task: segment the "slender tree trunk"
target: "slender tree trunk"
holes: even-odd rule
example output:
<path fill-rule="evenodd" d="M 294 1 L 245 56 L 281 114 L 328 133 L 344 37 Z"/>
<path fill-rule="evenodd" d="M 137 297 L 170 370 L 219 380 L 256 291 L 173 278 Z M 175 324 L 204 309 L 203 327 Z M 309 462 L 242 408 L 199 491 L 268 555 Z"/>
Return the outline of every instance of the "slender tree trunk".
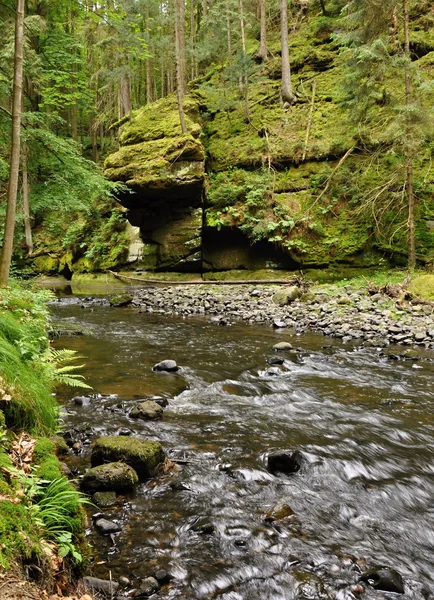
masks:
<path fill-rule="evenodd" d="M 281 31 L 281 47 L 282 69 L 282 76 L 281 95 L 284 103 L 293 104 L 295 99 L 292 89 L 289 54 L 288 43 L 288 28 L 287 5 L 288 0 L 280 0 Z"/>
<path fill-rule="evenodd" d="M 176 0 L 175 7 L 175 51 L 176 67 L 177 99 L 179 115 L 182 133 L 186 135 L 187 131 L 183 107 L 183 97 L 186 90 L 185 67 L 185 34 L 184 30 L 185 24 L 185 0 Z"/>
<path fill-rule="evenodd" d="M 230 15 L 229 0 L 226 0 L 226 18 L 227 40 L 227 46 L 228 60 L 228 64 L 232 63 L 231 62 L 232 53 L 231 34 L 231 20 Z"/>
<path fill-rule="evenodd" d="M 190 0 L 190 40 L 191 54 L 191 58 L 190 73 L 191 71 L 190 79 L 194 81 L 196 72 L 195 61 L 196 32 L 195 27 L 195 11 L 194 13 L 195 5 L 194 0 Z"/>
<path fill-rule="evenodd" d="M 149 56 L 147 56 L 145 61 L 146 77 L 146 103 L 150 104 L 153 100 L 152 81 L 152 67 L 151 60 Z M 147 3 L 145 11 L 145 22 L 146 32 L 147 50 L 149 54 L 150 48 L 150 37 L 149 12 L 149 8 Z"/>
<path fill-rule="evenodd" d="M 259 54 L 263 61 L 266 62 L 268 58 L 267 50 L 266 37 L 266 0 L 259 0 L 260 20 L 260 49 Z"/>
<path fill-rule="evenodd" d="M 415 236 L 415 205 L 413 185 L 413 157 L 412 138 L 409 121 L 409 111 L 412 98 L 412 94 L 410 74 L 410 62 L 411 58 L 410 51 L 409 26 L 409 11 L 408 0 L 402 0 L 404 23 L 405 51 L 406 60 L 405 67 L 405 97 L 407 113 L 406 118 L 407 123 L 406 127 L 407 131 L 406 140 L 406 185 L 408 208 L 408 243 L 409 247 L 408 254 L 408 266 L 412 271 L 416 265 Z"/>
<path fill-rule="evenodd" d="M 21 156 L 22 170 L 22 188 L 23 208 L 24 218 L 25 238 L 26 244 L 28 251 L 28 256 L 31 256 L 33 252 L 33 245 L 31 224 L 29 200 L 29 187 L 28 182 L 27 159 L 27 149 L 26 145 L 23 145 L 22 158 Z"/>
<path fill-rule="evenodd" d="M 323 15 L 326 16 L 328 16 L 328 11 L 327 11 L 325 6 L 325 2 L 324 0 L 320 0 L 320 3 Z"/>
<path fill-rule="evenodd" d="M 24 13 L 25 0 L 17 0 L 15 23 L 14 73 L 12 111 L 12 125 L 11 156 L 7 195 L 7 207 L 2 250 L 0 261 L 0 287 L 4 288 L 8 285 L 13 248 L 16 212 L 20 157 L 20 141 L 21 113 L 23 70 Z"/>
<path fill-rule="evenodd" d="M 78 108 L 76 103 L 72 105 L 71 110 L 71 130 L 72 136 L 75 141 L 78 141 Z"/>
<path fill-rule="evenodd" d="M 131 115 L 132 109 L 131 96 L 130 81 L 127 73 L 124 69 L 121 74 L 120 85 L 120 90 L 122 110 L 122 116 Z"/>
<path fill-rule="evenodd" d="M 245 111 L 245 120 L 248 124 L 250 122 L 249 99 L 248 75 L 246 71 L 247 67 L 246 60 L 246 46 L 245 25 L 244 21 L 243 0 L 239 0 L 240 25 L 241 33 L 241 37 L 243 57 L 244 58 L 243 65 L 244 72 L 241 78 L 241 86 L 243 94 L 244 99 Z"/>

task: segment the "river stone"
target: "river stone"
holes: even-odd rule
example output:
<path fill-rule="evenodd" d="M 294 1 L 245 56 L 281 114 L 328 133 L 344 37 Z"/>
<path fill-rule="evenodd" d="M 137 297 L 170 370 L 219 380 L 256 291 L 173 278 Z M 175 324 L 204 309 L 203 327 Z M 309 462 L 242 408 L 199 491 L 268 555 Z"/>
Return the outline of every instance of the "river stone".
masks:
<path fill-rule="evenodd" d="M 394 569 L 382 566 L 368 571 L 362 574 L 360 580 L 367 583 L 376 590 L 400 593 L 400 594 L 404 593 L 404 586 L 402 576 Z"/>
<path fill-rule="evenodd" d="M 274 474 L 278 472 L 289 474 L 299 471 L 302 463 L 302 454 L 297 450 L 292 453 L 281 451 L 270 453 L 267 458 L 267 468 L 269 472 Z"/>
<path fill-rule="evenodd" d="M 116 581 L 105 580 L 94 577 L 87 576 L 82 579 L 84 586 L 89 590 L 100 593 L 109 598 L 118 591 L 119 585 Z"/>
<path fill-rule="evenodd" d="M 267 512 L 265 516 L 265 521 L 270 522 L 283 519 L 294 516 L 294 512 L 288 504 L 283 503 L 279 503 Z"/>
<path fill-rule="evenodd" d="M 110 305 L 116 307 L 120 307 L 125 306 L 129 304 L 133 301 L 133 296 L 130 294 L 119 294 L 114 296 L 113 296 L 109 299 Z"/>
<path fill-rule="evenodd" d="M 279 342 L 273 346 L 273 350 L 278 351 L 285 351 L 292 350 L 293 348 L 292 344 L 291 344 L 288 342 Z"/>
<path fill-rule="evenodd" d="M 72 400 L 76 406 L 87 406 L 90 404 L 91 400 L 92 399 L 88 396 L 75 396 Z"/>
<path fill-rule="evenodd" d="M 131 491 L 138 482 L 138 476 L 134 469 L 128 465 L 122 462 L 111 462 L 107 464 L 100 463 L 85 473 L 81 482 L 81 489 L 86 492 L 112 491 L 116 492 Z"/>
<path fill-rule="evenodd" d="M 272 299 L 274 303 L 280 306 L 288 305 L 301 296 L 300 288 L 296 286 L 291 286 L 280 290 L 273 295 Z"/>
<path fill-rule="evenodd" d="M 272 356 L 267 358 L 267 363 L 270 365 L 281 365 L 284 363 L 284 359 L 282 357 L 276 356 Z"/>
<path fill-rule="evenodd" d="M 121 526 L 112 521 L 108 520 L 104 518 L 100 518 L 95 521 L 95 527 L 100 533 L 104 535 L 108 535 L 116 533 L 121 531 Z"/>
<path fill-rule="evenodd" d="M 177 365 L 176 361 L 172 360 L 164 360 L 160 362 L 156 364 L 155 364 L 152 370 L 155 371 L 159 372 L 157 371 L 175 372 L 179 370 L 179 368 Z"/>
<path fill-rule="evenodd" d="M 154 401 L 150 400 L 146 400 L 135 405 L 130 412 L 129 415 L 131 418 L 147 420 L 155 420 L 163 418 L 163 408 L 158 404 Z"/>
<path fill-rule="evenodd" d="M 107 492 L 95 492 L 93 495 L 92 500 L 98 507 L 102 508 L 106 508 L 112 506 L 116 503 L 116 493 L 109 491 Z"/>
<path fill-rule="evenodd" d="M 276 328 L 286 328 L 287 326 L 285 322 L 281 320 L 277 319 L 273 321 L 273 326 Z"/>
<path fill-rule="evenodd" d="M 142 581 L 135 596 L 137 598 L 144 598 L 150 596 L 159 590 L 160 587 L 158 581 L 153 577 L 148 577 Z"/>
<path fill-rule="evenodd" d="M 92 466 L 102 465 L 107 462 L 114 461 L 122 461 L 134 469 L 141 480 L 148 479 L 156 474 L 160 465 L 165 462 L 165 453 L 160 443 L 155 441 L 137 439 L 133 437 L 117 436 L 105 436 L 97 439 L 93 444 L 91 456 L 91 462 Z"/>

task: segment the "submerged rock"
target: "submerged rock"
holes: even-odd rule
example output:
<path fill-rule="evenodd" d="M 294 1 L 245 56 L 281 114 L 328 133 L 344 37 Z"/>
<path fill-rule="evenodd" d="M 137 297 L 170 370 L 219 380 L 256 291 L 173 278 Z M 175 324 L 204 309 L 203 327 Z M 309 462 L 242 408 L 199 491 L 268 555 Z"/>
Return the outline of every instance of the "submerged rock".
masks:
<path fill-rule="evenodd" d="M 148 479 L 156 474 L 160 465 L 165 461 L 165 453 L 160 443 L 158 442 L 122 436 L 106 436 L 96 440 L 93 445 L 91 457 L 91 462 L 92 466 L 104 465 L 104 463 L 111 461 L 122 461 L 134 469 L 137 473 L 140 479 Z"/>
<path fill-rule="evenodd" d="M 150 596 L 159 590 L 160 586 L 157 580 L 153 577 L 148 577 L 142 581 L 139 587 L 135 596 L 137 598 L 144 598 Z"/>
<path fill-rule="evenodd" d="M 400 594 L 404 593 L 404 586 L 402 577 L 399 572 L 392 568 L 381 566 L 368 571 L 362 574 L 360 580 L 367 583 L 372 587 L 377 590 L 399 593 Z"/>
<path fill-rule="evenodd" d="M 175 372 L 179 370 L 179 368 L 177 365 L 176 361 L 167 359 L 160 362 L 155 365 L 154 364 L 153 370 L 158 372 L 162 371 L 171 372 Z"/>
<path fill-rule="evenodd" d="M 279 503 L 267 512 L 265 516 L 265 521 L 270 522 L 281 520 L 286 518 L 293 517 L 295 514 L 289 505 L 285 503 Z"/>
<path fill-rule="evenodd" d="M 267 468 L 270 473 L 274 474 L 278 472 L 289 474 L 299 471 L 302 463 L 302 455 L 300 451 L 297 450 L 292 453 L 283 451 L 274 452 L 269 454 L 267 458 Z"/>
<path fill-rule="evenodd" d="M 130 294 L 118 294 L 114 296 L 113 296 L 109 299 L 110 305 L 114 307 L 120 307 L 129 305 L 133 300 L 133 296 Z"/>
<path fill-rule="evenodd" d="M 118 591 L 119 585 L 116 581 L 110 580 L 105 580 L 94 577 L 87 576 L 82 579 L 84 586 L 89 590 L 100 593 L 106 597 L 110 597 Z"/>
<path fill-rule="evenodd" d="M 111 491 L 104 492 L 100 491 L 93 494 L 92 500 L 95 504 L 101 508 L 106 508 L 112 506 L 116 503 L 116 493 Z"/>
<path fill-rule="evenodd" d="M 122 462 L 111 462 L 107 464 L 101 464 L 90 469 L 85 474 L 81 482 L 81 489 L 86 492 L 91 492 L 112 491 L 116 492 L 131 491 L 138 482 L 138 476 L 135 470 L 130 466 Z"/>
<path fill-rule="evenodd" d="M 163 418 L 163 408 L 159 404 L 154 401 L 150 400 L 146 400 L 137 404 L 137 405 L 133 407 L 129 414 L 131 418 L 147 420 L 155 420 Z"/>

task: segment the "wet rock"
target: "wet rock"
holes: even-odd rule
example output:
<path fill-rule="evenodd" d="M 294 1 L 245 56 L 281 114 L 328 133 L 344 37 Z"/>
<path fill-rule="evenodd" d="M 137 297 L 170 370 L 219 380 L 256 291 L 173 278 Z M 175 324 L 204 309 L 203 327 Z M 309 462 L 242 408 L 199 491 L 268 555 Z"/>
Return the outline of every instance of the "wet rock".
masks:
<path fill-rule="evenodd" d="M 163 408 L 158 404 L 154 401 L 150 400 L 146 400 L 139 403 L 133 407 L 129 414 L 131 418 L 147 420 L 155 420 L 163 418 Z"/>
<path fill-rule="evenodd" d="M 116 307 L 120 307 L 129 305 L 133 300 L 133 296 L 130 294 L 119 294 L 112 296 L 109 300 L 111 306 Z"/>
<path fill-rule="evenodd" d="M 102 508 L 106 508 L 112 506 L 116 503 L 116 493 L 109 491 L 107 492 L 95 492 L 93 495 L 92 500 L 98 507 Z"/>
<path fill-rule="evenodd" d="M 158 569 L 154 574 L 155 579 L 157 580 L 160 585 L 169 583 L 171 580 L 171 576 L 167 571 L 163 569 Z"/>
<path fill-rule="evenodd" d="M 276 328 L 286 328 L 287 326 L 285 322 L 279 319 L 275 319 L 273 322 L 273 327 Z"/>
<path fill-rule="evenodd" d="M 293 517 L 295 514 L 289 505 L 285 503 L 279 503 L 267 512 L 264 520 L 267 522 L 272 522 L 281 520 L 286 518 Z"/>
<path fill-rule="evenodd" d="M 145 399 L 156 403 L 163 408 L 167 407 L 169 403 L 167 398 L 158 396 L 153 396 Z"/>
<path fill-rule="evenodd" d="M 94 523 L 96 528 L 101 534 L 105 535 L 109 535 L 121 531 L 121 526 L 113 521 L 108 520 L 104 518 L 98 518 Z"/>
<path fill-rule="evenodd" d="M 281 365 L 284 363 L 284 359 L 280 357 L 276 356 L 270 356 L 272 357 L 267 358 L 267 363 L 270 365 Z"/>
<path fill-rule="evenodd" d="M 279 342 L 273 346 L 273 349 L 276 351 L 285 351 L 292 350 L 293 348 L 292 344 L 291 344 L 288 342 Z"/>
<path fill-rule="evenodd" d="M 129 586 L 131 583 L 129 579 L 125 576 L 120 576 L 118 580 L 120 586 L 125 587 Z"/>
<path fill-rule="evenodd" d="M 90 591 L 97 592 L 108 598 L 112 597 L 117 592 L 119 587 L 119 583 L 115 581 L 105 580 L 93 577 L 88 576 L 83 578 L 82 581 L 86 589 Z"/>
<path fill-rule="evenodd" d="M 401 594 L 404 593 L 404 586 L 402 577 L 399 572 L 392 568 L 381 566 L 365 572 L 361 576 L 360 580 L 367 583 L 376 590 L 393 592 Z"/>
<path fill-rule="evenodd" d="M 73 403 L 77 406 L 87 406 L 90 404 L 91 400 L 92 399 L 88 396 L 75 396 L 72 400 Z"/>
<path fill-rule="evenodd" d="M 215 531 L 215 527 L 211 521 L 205 517 L 204 518 L 200 518 L 189 528 L 196 533 L 204 535 L 212 535 Z"/>
<path fill-rule="evenodd" d="M 150 596 L 159 590 L 160 587 L 158 581 L 153 577 L 148 577 L 142 581 L 136 593 L 135 598 L 145 598 Z"/>
<path fill-rule="evenodd" d="M 179 370 L 179 368 L 177 365 L 176 361 L 172 360 L 164 360 L 160 362 L 156 364 L 155 364 L 152 370 L 155 371 L 159 372 L 163 371 L 168 372 L 175 372 Z"/>
<path fill-rule="evenodd" d="M 117 435 L 122 436 L 129 436 L 133 435 L 134 431 L 130 429 L 125 427 L 122 427 L 117 430 Z"/>
<path fill-rule="evenodd" d="M 134 469 L 141 480 L 151 478 L 157 473 L 159 468 L 165 461 L 165 453 L 160 443 L 153 441 L 121 436 L 106 436 L 98 439 L 94 442 L 91 457 L 91 462 L 92 466 L 104 465 L 104 463 L 112 461 L 122 461 Z"/>
<path fill-rule="evenodd" d="M 286 474 L 290 474 L 299 471 L 302 463 L 302 455 L 300 451 L 297 450 L 292 453 L 283 451 L 274 452 L 269 454 L 267 458 L 267 468 L 270 473 L 274 474 L 280 472 Z"/>
<path fill-rule="evenodd" d="M 132 467 L 122 462 L 113 462 L 106 464 L 102 464 L 90 469 L 85 474 L 81 482 L 81 489 L 86 492 L 111 491 L 120 492 L 131 491 L 138 482 L 138 475 Z"/>

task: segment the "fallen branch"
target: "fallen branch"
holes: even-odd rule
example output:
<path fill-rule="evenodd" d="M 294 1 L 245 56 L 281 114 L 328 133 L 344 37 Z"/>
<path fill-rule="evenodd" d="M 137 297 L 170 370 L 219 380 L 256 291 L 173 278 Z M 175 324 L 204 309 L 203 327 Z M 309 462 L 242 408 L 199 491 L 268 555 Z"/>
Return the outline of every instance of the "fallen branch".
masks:
<path fill-rule="evenodd" d="M 107 269 L 107 273 L 108 273 L 117 278 L 144 283 L 160 284 L 165 285 L 238 285 L 242 284 L 245 285 L 276 284 L 286 285 L 297 284 L 298 279 L 288 280 L 277 279 L 273 280 L 234 280 L 226 281 L 195 279 L 197 280 L 177 281 L 168 280 L 148 279 L 128 276 L 117 273 Z"/>

